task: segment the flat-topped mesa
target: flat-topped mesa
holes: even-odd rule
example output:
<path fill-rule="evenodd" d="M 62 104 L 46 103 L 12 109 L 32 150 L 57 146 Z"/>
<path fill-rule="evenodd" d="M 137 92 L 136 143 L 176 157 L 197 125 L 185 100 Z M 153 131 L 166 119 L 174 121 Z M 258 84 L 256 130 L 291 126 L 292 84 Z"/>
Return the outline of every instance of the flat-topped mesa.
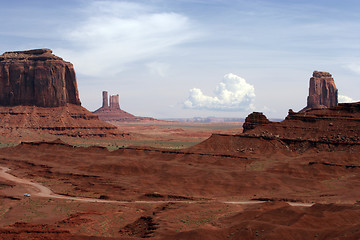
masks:
<path fill-rule="evenodd" d="M 69 103 L 70 104 L 81 105 L 79 97 L 76 79 L 76 75 L 72 64 L 53 54 L 51 49 L 33 49 L 35 50 L 22 51 L 6 52 L 0 56 L 0 106 L 17 106 L 22 105 L 27 106 L 50 107 L 55 107 L 64 106 Z"/>
<path fill-rule="evenodd" d="M 307 99 L 307 105 L 301 112 L 305 111 L 309 109 L 319 109 L 323 108 L 334 107 L 338 105 L 338 90 L 335 85 L 334 79 L 333 79 L 331 73 L 326 72 L 313 71 L 313 77 L 310 78 L 309 91 L 309 95 Z"/>
<path fill-rule="evenodd" d="M 72 64 L 54 55 L 50 49 L 36 49 L 27 51 L 7 52 L 0 56 L 0 137 L 8 139 L 30 139 L 34 138 L 41 139 L 47 139 L 56 136 L 93 138 L 96 137 L 119 137 L 123 138 L 125 135 L 117 129 L 117 127 L 102 121 L 96 116 L 81 106 L 78 91 L 75 72 Z"/>
<path fill-rule="evenodd" d="M 22 51 L 15 51 L 2 53 L 4 54 L 0 56 L 0 61 L 5 60 L 19 60 L 23 61 L 30 60 L 43 60 L 43 61 L 51 59 L 59 60 L 63 60 L 63 59 L 59 57 L 52 54 L 52 50 L 44 48 L 45 49 L 37 49 Z"/>

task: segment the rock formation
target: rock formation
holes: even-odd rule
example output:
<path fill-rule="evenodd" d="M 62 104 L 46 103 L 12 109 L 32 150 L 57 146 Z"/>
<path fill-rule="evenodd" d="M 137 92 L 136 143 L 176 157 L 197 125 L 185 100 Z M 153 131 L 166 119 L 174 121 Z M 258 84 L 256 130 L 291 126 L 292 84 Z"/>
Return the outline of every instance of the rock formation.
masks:
<path fill-rule="evenodd" d="M 255 127 L 264 125 L 270 123 L 270 122 L 264 114 L 260 112 L 254 112 L 250 114 L 249 114 L 245 120 L 245 122 L 243 125 L 243 131 L 244 133 L 249 130 L 254 129 Z"/>
<path fill-rule="evenodd" d="M 114 95 L 110 96 L 110 109 L 120 109 L 119 100 L 119 95 Z"/>
<path fill-rule="evenodd" d="M 54 107 L 63 106 L 68 103 L 77 105 L 81 105 L 77 88 L 75 71 L 72 64 L 63 60 L 63 59 L 52 54 L 51 49 L 38 49 L 34 50 L 26 51 L 7 52 L 0 56 L 0 106 L 16 106 L 21 105 L 45 107 Z"/>
<path fill-rule="evenodd" d="M 110 107 L 108 103 L 109 102 L 108 93 L 107 91 L 103 91 L 102 96 L 103 94 L 103 102 L 102 107 L 93 112 L 96 115 L 102 120 L 105 121 L 139 121 L 150 120 L 154 120 L 156 119 L 145 117 L 141 117 L 135 116 L 125 111 L 120 108 L 119 99 L 119 95 L 110 95 Z"/>
<path fill-rule="evenodd" d="M 107 91 L 103 91 L 103 103 L 102 107 L 105 108 L 107 108 L 109 105 L 108 100 L 109 102 L 108 97 L 108 92 Z"/>
<path fill-rule="evenodd" d="M 319 109 L 312 109 L 302 112 L 297 113 L 289 112 L 289 114 L 283 122 L 273 122 L 269 121 L 269 123 L 261 126 L 257 126 L 245 133 L 245 135 L 250 136 L 260 137 L 264 139 L 275 140 L 279 140 L 291 147 L 311 148 L 315 146 L 317 147 L 321 146 L 327 149 L 354 146 L 360 146 L 360 128 L 358 123 L 360 120 L 360 103 L 341 103 L 334 107 Z"/>
<path fill-rule="evenodd" d="M 309 91 L 309 95 L 307 99 L 307 106 L 300 111 L 305 111 L 309 109 L 319 109 L 323 108 L 334 107 L 338 105 L 338 91 L 335 85 L 334 79 L 333 79 L 331 74 L 327 72 L 323 72 L 313 71 L 313 77 L 310 78 Z"/>
<path fill-rule="evenodd" d="M 20 137 L 35 138 L 35 136 L 51 137 L 48 134 L 55 136 L 74 137 L 83 137 L 87 138 L 98 137 L 109 137 L 124 136 L 114 125 L 101 121 L 98 117 L 79 105 L 67 104 L 68 105 L 57 107 L 49 107 L 25 106 L 14 106 L 12 107 L 0 106 L 0 136 L 7 137 Z"/>
<path fill-rule="evenodd" d="M 210 154 L 221 152 L 228 155 L 234 155 L 243 156 L 244 153 L 255 153 L 268 154 L 272 157 L 274 153 L 281 153 L 286 155 L 292 152 L 296 152 L 300 153 L 308 151 L 319 152 L 346 152 L 344 151 L 356 152 L 360 152 L 360 102 L 355 103 L 341 103 L 334 107 L 319 109 L 310 109 L 305 112 L 294 113 L 290 111 L 286 119 L 280 122 L 274 122 L 270 121 L 265 124 L 252 124 L 252 129 L 244 127 L 244 133 L 235 135 L 225 134 L 213 134 L 210 138 L 199 144 L 189 148 L 189 151 Z M 261 122 L 255 119 L 260 119 L 264 120 L 265 116 L 257 113 L 248 115 L 247 122 Z M 347 158 L 342 157 L 341 161 L 346 161 Z"/>
<path fill-rule="evenodd" d="M 51 135 L 77 137 L 98 137 L 119 136 L 123 135 L 116 127 L 106 122 L 100 121 L 98 117 L 82 107 L 79 97 L 76 79 L 76 75 L 72 64 L 52 54 L 51 49 L 36 49 L 36 50 L 8 52 L 0 55 L 0 137 L 23 136 L 46 136 Z"/>

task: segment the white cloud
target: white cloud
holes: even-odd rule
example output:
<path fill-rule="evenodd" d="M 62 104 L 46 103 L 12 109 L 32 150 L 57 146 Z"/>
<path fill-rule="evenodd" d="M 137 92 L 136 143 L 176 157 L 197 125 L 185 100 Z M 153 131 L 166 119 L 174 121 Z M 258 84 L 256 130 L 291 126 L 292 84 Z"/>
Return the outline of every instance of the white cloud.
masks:
<path fill-rule="evenodd" d="M 217 86 L 215 90 L 215 97 L 204 95 L 201 89 L 196 88 L 190 89 L 190 93 L 188 99 L 184 103 L 184 108 L 203 109 L 219 111 L 241 111 L 250 110 L 254 109 L 253 103 L 255 98 L 255 91 L 254 86 L 246 82 L 246 80 L 234 74 L 230 73 L 225 75 L 223 79 Z"/>
<path fill-rule="evenodd" d="M 170 67 L 170 65 L 166 63 L 162 62 L 160 62 L 154 61 L 156 62 L 151 62 L 146 64 L 146 66 L 151 74 L 160 76 L 161 77 L 165 77 L 167 74 Z"/>
<path fill-rule="evenodd" d="M 345 67 L 350 70 L 358 74 L 360 74 L 360 63 L 352 63 L 345 66 Z"/>
<path fill-rule="evenodd" d="M 357 100 L 355 100 L 347 96 L 343 95 L 338 95 L 338 102 L 341 103 L 346 103 L 357 102 Z"/>
<path fill-rule="evenodd" d="M 174 46 L 194 39 L 198 35 L 192 29 L 192 24 L 187 16 L 172 12 L 157 12 L 149 6 L 137 3 L 109 1 L 93 1 L 89 7 L 83 11 L 85 18 L 82 22 L 76 23 L 68 30 L 64 32 L 64 39 L 70 43 L 69 49 L 56 49 L 55 51 L 68 60 L 74 63 L 77 71 L 83 74 L 95 76 L 113 75 L 123 70 L 127 64 L 146 59 L 163 53 Z"/>

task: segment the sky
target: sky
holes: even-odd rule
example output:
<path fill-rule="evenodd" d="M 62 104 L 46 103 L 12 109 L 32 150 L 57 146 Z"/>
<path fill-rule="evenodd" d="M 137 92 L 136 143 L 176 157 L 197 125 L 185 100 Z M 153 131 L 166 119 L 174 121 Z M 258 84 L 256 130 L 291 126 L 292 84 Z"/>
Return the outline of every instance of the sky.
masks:
<path fill-rule="evenodd" d="M 120 94 L 120 108 L 135 115 L 159 118 L 218 117 L 231 117 L 242 118 L 254 111 L 264 112 L 269 118 L 285 118 L 289 109 L 299 112 L 306 104 L 309 80 L 313 71 L 326 71 L 332 74 L 339 92 L 339 101 L 355 101 L 360 99 L 360 1 L 356 0 L 131 0 L 64 0 L 60 1 L 38 0 L 0 0 L 0 48 L 1 52 L 42 48 L 51 48 L 54 54 L 74 64 L 82 105 L 92 112 L 102 105 L 102 91 L 106 90 L 111 94 Z"/>

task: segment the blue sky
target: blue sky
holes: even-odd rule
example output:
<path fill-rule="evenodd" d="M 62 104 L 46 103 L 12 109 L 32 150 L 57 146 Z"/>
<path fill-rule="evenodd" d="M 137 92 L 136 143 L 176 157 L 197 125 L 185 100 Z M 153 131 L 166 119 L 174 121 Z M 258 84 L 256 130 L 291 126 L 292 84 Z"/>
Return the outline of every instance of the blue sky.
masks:
<path fill-rule="evenodd" d="M 359 99 L 360 75 L 360 2 L 353 0 L 286 0 L 170 0 L 119 1 L 71 0 L 59 1 L 37 0 L 1 1 L 0 18 L 0 48 L 5 51 L 39 48 L 51 48 L 55 54 L 74 64 L 77 75 L 82 105 L 90 110 L 94 110 L 101 106 L 101 90 L 108 90 L 110 94 L 119 94 L 121 108 L 133 114 L 158 118 L 206 116 L 231 117 L 244 117 L 253 111 L 263 111 L 268 117 L 285 118 L 289 107 L 296 111 L 305 106 L 308 92 L 308 82 L 314 70 L 331 72 L 339 90 L 339 94 L 355 100 Z"/>

